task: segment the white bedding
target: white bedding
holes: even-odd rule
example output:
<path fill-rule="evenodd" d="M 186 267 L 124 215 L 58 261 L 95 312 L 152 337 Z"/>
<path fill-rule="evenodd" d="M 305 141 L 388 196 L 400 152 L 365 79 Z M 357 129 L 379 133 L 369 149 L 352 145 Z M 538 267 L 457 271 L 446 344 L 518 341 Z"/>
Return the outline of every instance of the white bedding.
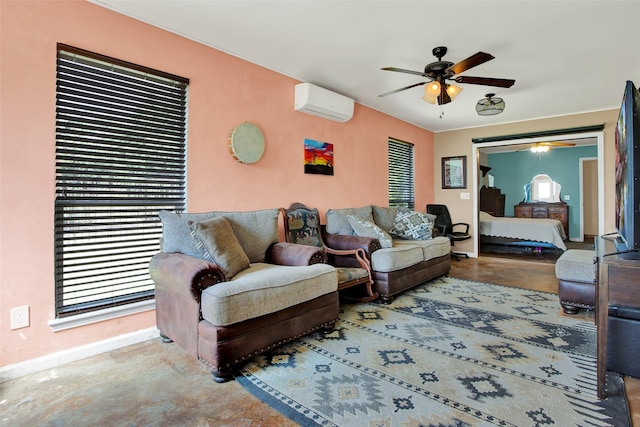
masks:
<path fill-rule="evenodd" d="M 485 212 L 481 211 L 479 216 L 480 222 L 479 231 L 481 235 L 497 237 L 503 237 L 550 243 L 562 250 L 566 250 L 566 246 L 564 243 L 566 236 L 561 222 L 555 219 L 529 218 L 495 217 Z"/>

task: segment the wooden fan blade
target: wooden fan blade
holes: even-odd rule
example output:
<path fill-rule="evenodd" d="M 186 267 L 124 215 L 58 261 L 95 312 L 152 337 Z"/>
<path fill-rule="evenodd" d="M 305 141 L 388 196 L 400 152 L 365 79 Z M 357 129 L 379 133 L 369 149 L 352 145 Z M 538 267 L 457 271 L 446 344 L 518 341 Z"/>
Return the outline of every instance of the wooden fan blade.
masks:
<path fill-rule="evenodd" d="M 492 55 L 484 52 L 479 52 L 449 67 L 446 71 L 450 71 L 454 74 L 459 74 L 469 69 L 477 66 L 495 58 Z"/>
<path fill-rule="evenodd" d="M 385 67 L 380 69 L 382 70 L 407 73 L 426 77 L 430 77 L 428 75 L 423 72 L 410 70 L 403 69 L 392 67 Z"/>
<path fill-rule="evenodd" d="M 512 86 L 516 81 L 512 79 L 488 78 L 482 77 L 459 76 L 454 79 L 457 83 L 470 84 L 482 85 L 500 87 L 508 88 Z"/>
<path fill-rule="evenodd" d="M 378 95 L 378 97 L 383 97 L 400 92 L 414 87 L 426 84 L 428 82 L 421 82 L 419 83 L 413 84 L 405 87 L 388 92 Z"/>
<path fill-rule="evenodd" d="M 557 142 L 542 142 L 538 144 L 540 145 L 555 146 L 574 146 L 577 144 L 573 143 Z"/>

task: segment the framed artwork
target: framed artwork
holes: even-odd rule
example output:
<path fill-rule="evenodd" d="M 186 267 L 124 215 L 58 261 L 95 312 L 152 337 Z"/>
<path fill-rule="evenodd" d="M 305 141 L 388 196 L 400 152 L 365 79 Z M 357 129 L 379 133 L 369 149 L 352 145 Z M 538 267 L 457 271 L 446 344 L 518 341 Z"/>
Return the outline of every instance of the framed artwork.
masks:
<path fill-rule="evenodd" d="M 311 174 L 334 175 L 333 166 L 333 144 L 308 139 L 304 139 L 304 174 Z"/>
<path fill-rule="evenodd" d="M 442 157 L 442 189 L 463 189 L 467 188 L 466 175 L 466 156 L 458 156 L 454 157 Z"/>

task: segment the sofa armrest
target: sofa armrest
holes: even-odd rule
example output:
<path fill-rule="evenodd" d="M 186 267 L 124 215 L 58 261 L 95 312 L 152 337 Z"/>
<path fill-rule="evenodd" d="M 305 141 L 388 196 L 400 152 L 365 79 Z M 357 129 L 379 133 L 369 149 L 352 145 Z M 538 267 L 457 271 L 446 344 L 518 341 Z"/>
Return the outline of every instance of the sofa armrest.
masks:
<path fill-rule="evenodd" d="M 305 266 L 320 263 L 324 263 L 326 259 L 326 252 L 320 247 L 282 242 L 276 242 L 268 248 L 265 258 L 266 263 L 290 266 Z"/>
<path fill-rule="evenodd" d="M 375 238 L 357 236 L 353 235 L 327 234 L 323 236 L 326 245 L 330 248 L 340 250 L 344 250 L 363 249 L 369 258 L 373 252 L 381 248 L 379 241 Z"/>
<path fill-rule="evenodd" d="M 171 289 L 175 292 L 194 299 L 199 302 L 201 293 L 204 289 L 221 282 L 226 281 L 223 271 L 215 264 L 193 257 L 179 253 L 158 253 L 151 258 L 149 266 L 149 272 L 152 279 L 157 285 L 163 286 Z"/>

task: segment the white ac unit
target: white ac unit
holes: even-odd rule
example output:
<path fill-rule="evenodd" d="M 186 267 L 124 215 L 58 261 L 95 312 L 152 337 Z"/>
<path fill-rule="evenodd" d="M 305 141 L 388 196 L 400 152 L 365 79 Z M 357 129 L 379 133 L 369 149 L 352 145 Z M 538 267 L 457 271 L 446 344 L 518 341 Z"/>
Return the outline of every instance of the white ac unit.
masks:
<path fill-rule="evenodd" d="M 309 83 L 301 83 L 295 85 L 295 101 L 294 110 L 313 115 L 340 122 L 345 122 L 349 120 L 353 117 L 354 107 L 354 100 L 347 97 Z"/>

